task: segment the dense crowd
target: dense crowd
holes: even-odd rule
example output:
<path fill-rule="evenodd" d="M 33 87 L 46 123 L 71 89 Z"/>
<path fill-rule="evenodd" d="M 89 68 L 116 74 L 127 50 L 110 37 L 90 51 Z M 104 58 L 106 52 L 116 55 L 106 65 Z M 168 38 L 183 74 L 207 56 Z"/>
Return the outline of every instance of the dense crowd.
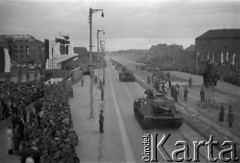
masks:
<path fill-rule="evenodd" d="M 162 71 L 177 71 L 189 73 L 194 74 L 203 75 L 205 71 L 207 63 L 199 63 L 199 69 L 197 73 L 196 68 L 196 66 L 195 61 L 190 59 L 188 60 L 179 58 L 175 58 L 168 56 L 165 57 L 160 57 L 152 58 L 148 65 L 144 66 L 140 66 L 141 69 L 144 69 L 148 71 L 152 71 L 156 68 Z M 218 74 L 218 79 L 221 80 L 240 86 L 240 70 L 235 67 L 225 66 L 221 65 L 216 65 L 216 70 Z"/>
<path fill-rule="evenodd" d="M 68 100 L 69 96 L 69 91 L 67 91 L 70 86 L 65 81 L 70 76 L 70 72 L 55 70 L 54 71 L 45 73 L 46 80 L 42 80 L 15 84 L 2 82 L 0 86 L 0 115 L 1 119 L 6 119 L 8 116 L 13 115 L 11 125 L 7 128 L 8 146 L 8 150 L 9 154 L 19 155 L 22 163 L 29 162 L 33 162 L 37 163 L 44 162 L 44 163 L 51 162 L 66 162 L 71 163 L 80 162 L 75 152 L 75 147 L 78 142 L 78 138 L 73 128 Z M 48 78 L 58 78 L 62 77 L 64 79 L 60 82 L 47 85 L 45 82 Z"/>

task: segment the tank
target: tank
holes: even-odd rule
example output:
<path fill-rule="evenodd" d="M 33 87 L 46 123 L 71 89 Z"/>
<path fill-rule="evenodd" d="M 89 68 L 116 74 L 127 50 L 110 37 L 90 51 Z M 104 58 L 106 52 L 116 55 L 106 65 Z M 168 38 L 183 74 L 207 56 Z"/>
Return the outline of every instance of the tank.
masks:
<path fill-rule="evenodd" d="M 126 68 L 128 67 L 121 67 L 119 70 L 119 80 L 123 82 L 134 82 L 135 81 L 135 77 L 133 73 L 133 72 L 128 69 Z"/>
<path fill-rule="evenodd" d="M 134 100 L 133 104 L 133 108 L 135 117 L 140 125 L 143 129 L 148 129 L 154 127 L 167 126 L 171 128 L 176 128 L 176 129 L 181 127 L 183 123 L 183 119 L 182 114 L 178 111 L 176 109 L 173 99 L 169 97 L 165 97 L 164 94 L 159 94 L 153 95 L 152 91 L 151 90 L 147 90 L 143 93 L 147 94 L 147 97 L 139 98 Z"/>

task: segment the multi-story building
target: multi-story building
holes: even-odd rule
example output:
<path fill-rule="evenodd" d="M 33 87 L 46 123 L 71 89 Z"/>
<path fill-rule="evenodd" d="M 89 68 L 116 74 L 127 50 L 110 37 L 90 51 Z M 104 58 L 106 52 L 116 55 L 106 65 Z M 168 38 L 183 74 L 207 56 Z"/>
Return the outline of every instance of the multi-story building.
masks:
<path fill-rule="evenodd" d="M 32 63 L 38 63 L 42 62 L 45 58 L 44 47 L 44 43 L 36 39 L 32 36 L 28 35 L 0 35 L 0 46 L 2 46 L 7 47 L 10 51 L 11 60 L 21 64 Z"/>
<path fill-rule="evenodd" d="M 203 63 L 209 60 L 213 61 L 216 65 L 222 65 L 238 67 L 240 66 L 240 29 L 217 29 L 213 30 L 208 31 L 196 38 L 195 43 L 196 41 L 196 54 L 197 58 L 196 59 L 199 63 Z"/>

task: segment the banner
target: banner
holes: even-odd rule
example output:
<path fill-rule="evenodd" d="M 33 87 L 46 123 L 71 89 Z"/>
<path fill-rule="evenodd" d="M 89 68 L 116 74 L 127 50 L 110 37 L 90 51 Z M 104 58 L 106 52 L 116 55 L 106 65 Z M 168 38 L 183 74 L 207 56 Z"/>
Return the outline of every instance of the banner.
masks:
<path fill-rule="evenodd" d="M 9 54 L 9 50 L 5 48 L 1 47 L 0 48 L 0 73 L 9 72 L 10 72 L 11 64 L 11 60 Z"/>
<path fill-rule="evenodd" d="M 54 42 L 52 43 L 53 51 L 53 58 L 60 58 L 61 57 L 60 50 L 60 43 L 56 42 Z"/>

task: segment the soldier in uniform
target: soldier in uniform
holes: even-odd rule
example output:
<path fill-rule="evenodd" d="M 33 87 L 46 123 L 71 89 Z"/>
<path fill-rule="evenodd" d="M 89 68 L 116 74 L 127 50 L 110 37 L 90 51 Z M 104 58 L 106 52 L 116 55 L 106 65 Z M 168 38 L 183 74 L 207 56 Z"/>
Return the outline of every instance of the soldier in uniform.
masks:
<path fill-rule="evenodd" d="M 222 102 L 220 109 L 219 116 L 219 121 L 222 121 L 220 122 L 224 121 L 224 107 Z"/>
<path fill-rule="evenodd" d="M 231 104 L 229 107 L 229 111 L 228 116 L 229 127 L 232 127 L 232 125 L 234 121 L 234 116 Z"/>
<path fill-rule="evenodd" d="M 104 98 L 104 89 L 101 89 L 101 99 L 103 102 Z"/>
<path fill-rule="evenodd" d="M 184 101 L 187 101 L 187 97 L 188 93 L 187 87 L 185 87 L 184 94 Z"/>
<path fill-rule="evenodd" d="M 192 82 L 192 78 L 190 76 L 189 81 L 189 88 L 191 88 Z"/>
<path fill-rule="evenodd" d="M 176 103 L 177 101 L 177 97 L 178 95 L 176 87 L 173 87 L 173 94 L 175 101 Z"/>
<path fill-rule="evenodd" d="M 201 103 L 205 101 L 205 92 L 203 88 L 203 86 L 200 91 L 201 101 Z"/>
<path fill-rule="evenodd" d="M 99 125 L 100 133 L 104 133 L 103 128 L 104 123 L 103 110 L 100 111 L 99 120 Z"/>

